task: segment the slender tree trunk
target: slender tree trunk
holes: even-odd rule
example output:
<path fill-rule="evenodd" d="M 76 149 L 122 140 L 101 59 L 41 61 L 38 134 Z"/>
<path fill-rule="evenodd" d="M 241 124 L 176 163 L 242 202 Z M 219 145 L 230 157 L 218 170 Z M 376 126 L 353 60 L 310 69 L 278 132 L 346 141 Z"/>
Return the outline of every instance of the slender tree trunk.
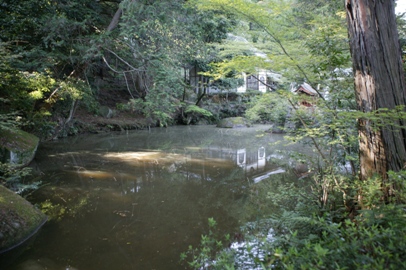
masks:
<path fill-rule="evenodd" d="M 394 0 L 345 0 L 348 29 L 355 81 L 355 87 L 358 109 L 363 112 L 375 112 L 379 109 L 384 108 L 392 109 L 406 104 L 405 83 L 401 59 L 401 52 L 395 19 Z M 406 158 L 406 136 L 405 129 L 399 128 L 401 126 L 405 127 L 405 120 L 395 119 L 385 127 L 377 126 L 368 119 L 359 119 L 360 167 L 361 165 L 360 178 L 364 180 L 375 174 L 381 175 L 384 185 L 389 170 L 398 171 L 405 166 Z"/>
<path fill-rule="evenodd" d="M 115 13 L 106 30 L 108 32 L 109 32 L 116 28 L 118 24 L 121 17 L 123 11 L 121 7 L 119 7 Z M 133 0 L 130 2 L 134 2 L 137 0 Z"/>
<path fill-rule="evenodd" d="M 118 24 L 120 18 L 122 14 L 122 9 L 120 8 L 119 7 L 112 19 L 109 25 L 106 30 L 108 32 L 112 31 Z"/>

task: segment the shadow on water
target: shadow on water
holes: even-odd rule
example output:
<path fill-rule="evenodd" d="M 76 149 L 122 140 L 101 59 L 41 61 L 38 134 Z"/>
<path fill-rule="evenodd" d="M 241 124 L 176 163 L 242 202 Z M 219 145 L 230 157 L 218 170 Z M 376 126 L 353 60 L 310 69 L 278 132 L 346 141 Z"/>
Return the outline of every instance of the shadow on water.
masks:
<path fill-rule="evenodd" d="M 37 169 L 43 174 L 43 186 L 27 199 L 39 207 L 50 217 L 50 221 L 40 231 L 35 242 L 12 265 L 9 269 L 122 269 L 180 269 L 179 260 L 180 253 L 199 243 L 201 235 L 207 232 L 207 221 L 211 216 L 218 222 L 220 232 L 234 233 L 250 214 L 243 211 L 250 187 L 261 181 L 267 181 L 271 175 L 285 172 L 274 162 L 278 148 L 270 144 L 284 139 L 281 135 L 262 133 L 267 127 L 261 126 L 245 129 L 220 129 L 210 126 L 176 127 L 114 134 L 81 136 L 44 144 L 40 147 L 35 161 Z"/>

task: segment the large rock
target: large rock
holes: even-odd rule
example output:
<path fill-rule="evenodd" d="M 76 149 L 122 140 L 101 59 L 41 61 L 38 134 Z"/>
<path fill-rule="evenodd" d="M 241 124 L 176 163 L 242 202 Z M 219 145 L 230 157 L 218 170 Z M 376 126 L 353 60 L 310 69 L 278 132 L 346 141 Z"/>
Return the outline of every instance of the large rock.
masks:
<path fill-rule="evenodd" d="M 18 167 L 26 166 L 31 162 L 35 155 L 39 142 L 39 138 L 34 135 L 28 133 L 18 129 L 0 129 L 0 162 L 6 163 L 7 162 Z"/>
<path fill-rule="evenodd" d="M 234 128 L 249 127 L 253 125 L 246 119 L 242 117 L 228 117 L 230 118 L 225 118 L 220 120 L 217 125 L 217 127 L 224 128 Z"/>
<path fill-rule="evenodd" d="M 105 118 L 111 118 L 115 115 L 115 111 L 106 106 L 101 106 L 99 109 L 99 115 Z"/>
<path fill-rule="evenodd" d="M 46 215 L 44 214 L 23 198 L 15 193 L 0 185 L 0 254 L 4 253 L 20 245 L 29 239 L 40 229 L 47 219 Z"/>

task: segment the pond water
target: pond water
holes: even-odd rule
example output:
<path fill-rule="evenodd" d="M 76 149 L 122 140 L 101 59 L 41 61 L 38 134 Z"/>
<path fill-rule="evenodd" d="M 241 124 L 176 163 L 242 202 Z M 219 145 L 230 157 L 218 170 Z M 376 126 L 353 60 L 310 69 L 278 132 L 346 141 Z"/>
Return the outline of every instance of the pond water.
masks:
<path fill-rule="evenodd" d="M 257 126 L 241 129 L 219 129 L 212 126 L 177 127 L 109 134 L 80 136 L 42 144 L 35 159 L 36 167 L 42 174 L 42 187 L 29 195 L 28 199 L 46 212 L 51 220 L 41 229 L 34 242 L 8 269 L 80 269 L 84 270 L 139 269 L 185 269 L 179 262 L 180 254 L 188 249 L 189 245 L 197 246 L 202 234 L 208 233 L 208 217 L 217 220 L 219 232 L 235 234 L 249 215 L 243 211 L 251 186 L 262 181 L 271 181 L 270 176 L 284 172 L 279 166 L 280 155 L 278 151 L 286 149 L 283 145 L 271 144 L 283 140 L 283 135 L 263 133 L 270 126 Z"/>

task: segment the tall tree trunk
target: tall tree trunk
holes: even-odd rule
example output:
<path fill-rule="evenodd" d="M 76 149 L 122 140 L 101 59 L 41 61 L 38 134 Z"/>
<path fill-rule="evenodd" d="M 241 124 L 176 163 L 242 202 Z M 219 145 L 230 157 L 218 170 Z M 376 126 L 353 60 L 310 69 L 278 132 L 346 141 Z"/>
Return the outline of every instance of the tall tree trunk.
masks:
<path fill-rule="evenodd" d="M 123 10 L 122 9 L 120 6 L 119 7 L 115 13 L 106 30 L 106 32 L 109 32 L 115 29 L 117 26 L 122 15 Z M 131 3 L 136 1 L 134 0 L 132 0 Z"/>
<path fill-rule="evenodd" d="M 120 8 L 119 7 L 112 19 L 109 25 L 106 30 L 108 32 L 112 31 L 117 26 L 119 22 L 119 20 L 122 14 L 122 9 Z"/>
<path fill-rule="evenodd" d="M 405 83 L 401 58 L 401 53 L 395 18 L 394 0 L 345 0 L 350 47 L 353 63 L 356 97 L 359 110 L 363 112 L 374 112 L 379 109 L 384 108 L 393 109 L 397 106 L 406 104 Z M 405 126 L 405 121 L 401 119 L 395 119 L 385 127 L 374 128 L 374 123 L 366 119 L 359 119 L 360 167 L 361 165 L 360 178 L 364 180 L 375 174 L 381 175 L 384 185 L 389 170 L 398 171 L 405 166 L 406 158 L 406 132 L 399 126 Z"/>

